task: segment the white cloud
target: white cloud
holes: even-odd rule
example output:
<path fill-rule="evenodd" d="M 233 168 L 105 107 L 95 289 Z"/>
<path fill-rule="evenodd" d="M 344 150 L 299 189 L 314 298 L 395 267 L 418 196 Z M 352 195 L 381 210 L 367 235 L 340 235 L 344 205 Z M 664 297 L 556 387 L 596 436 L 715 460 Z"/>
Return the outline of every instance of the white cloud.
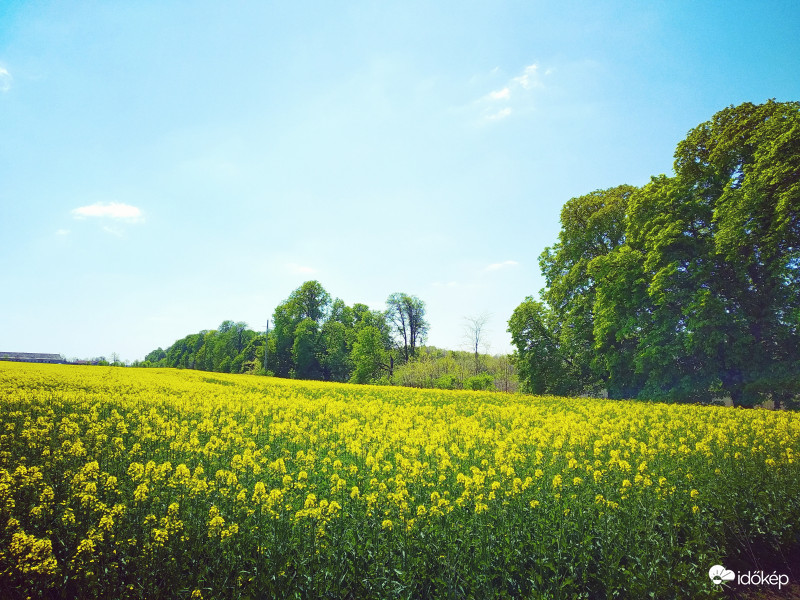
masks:
<path fill-rule="evenodd" d="M 59 236 L 65 236 L 70 234 L 70 230 L 61 228 L 62 229 L 58 229 L 55 233 Z"/>
<path fill-rule="evenodd" d="M 506 87 L 498 91 L 494 91 L 489 94 L 489 98 L 493 100 L 506 100 L 510 98 L 510 87 Z"/>
<path fill-rule="evenodd" d="M 508 117 L 512 112 L 512 108 L 507 107 L 493 113 L 486 115 L 486 120 L 499 120 Z"/>
<path fill-rule="evenodd" d="M 137 207 L 122 203 L 112 202 L 110 203 L 97 203 L 76 208 L 71 211 L 74 217 L 79 219 L 88 218 L 105 218 L 125 221 L 133 223 L 144 221 L 141 210 Z"/>
<path fill-rule="evenodd" d="M 504 119 L 513 115 L 523 115 L 529 112 L 533 108 L 534 96 L 534 90 L 539 90 L 545 88 L 543 79 L 552 73 L 553 69 L 545 69 L 543 75 L 538 64 L 534 63 L 523 68 L 521 73 L 517 76 L 508 78 L 503 85 L 491 91 L 472 104 L 481 108 L 481 121 L 492 123 Z M 498 109 L 497 102 L 505 104 L 504 108 Z M 495 68 L 491 74 L 496 74 L 499 70 Z"/>
<path fill-rule="evenodd" d="M 521 76 L 515 77 L 512 81 L 518 84 L 525 89 L 529 89 L 535 86 L 540 86 L 541 83 L 538 77 L 538 65 L 532 64 L 525 67 Z"/>
<path fill-rule="evenodd" d="M 124 232 L 121 228 L 112 226 L 105 225 L 101 228 L 106 232 L 117 237 L 124 237 Z"/>
<path fill-rule="evenodd" d="M 0 67 L 0 92 L 6 92 L 10 90 L 12 83 L 13 78 L 7 69 Z"/>
<path fill-rule="evenodd" d="M 549 68 L 544 70 L 543 76 L 538 65 L 534 63 L 524 67 L 519 75 L 509 78 L 503 86 L 490 92 L 473 104 L 482 107 L 482 120 L 490 122 L 507 118 L 512 114 L 525 114 L 532 108 L 534 99 L 532 90 L 545 88 L 543 77 L 549 76 L 554 70 Z M 496 102 L 504 102 L 506 106 L 498 111 Z M 493 75 L 497 70 L 496 69 L 492 71 Z"/>
<path fill-rule="evenodd" d="M 292 262 L 285 264 L 287 269 L 291 272 L 297 274 L 312 274 L 317 273 L 315 269 L 311 267 L 302 265 Z"/>
<path fill-rule="evenodd" d="M 502 262 L 490 264 L 483 270 L 488 271 L 495 271 L 507 268 L 518 266 L 520 264 L 516 261 L 512 260 L 507 260 Z"/>

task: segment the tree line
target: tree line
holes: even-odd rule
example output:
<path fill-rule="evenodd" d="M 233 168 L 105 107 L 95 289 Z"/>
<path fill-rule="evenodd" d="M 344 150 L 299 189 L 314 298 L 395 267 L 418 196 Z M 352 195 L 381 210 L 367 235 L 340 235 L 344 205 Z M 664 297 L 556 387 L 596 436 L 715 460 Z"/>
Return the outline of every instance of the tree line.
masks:
<path fill-rule="evenodd" d="M 263 361 L 264 338 L 256 332 L 249 329 L 246 323 L 226 320 L 215 330 L 203 330 L 178 340 L 165 350 L 159 348 L 147 354 L 144 361 L 132 365 L 142 367 L 160 367 L 183 368 L 220 372 L 240 373 L 258 370 L 259 360 Z"/>
<path fill-rule="evenodd" d="M 264 374 L 287 378 L 434 388 L 516 391 L 518 387 L 515 370 L 508 356 L 492 356 L 478 351 L 484 342 L 487 316 L 465 317 L 465 336 L 471 351 L 450 351 L 424 345 L 429 329 L 424 302 L 415 296 L 399 292 L 388 296 L 385 310 L 375 310 L 360 302 L 350 306 L 340 299 L 333 299 L 318 281 L 307 281 L 275 308 L 269 335 L 249 329 L 245 323 L 226 320 L 215 330 L 205 330 L 182 338 L 166 349 L 159 348 L 149 353 L 143 362 L 135 362 L 132 366 L 184 368 L 218 372 Z"/>
<path fill-rule="evenodd" d="M 372 310 L 365 304 L 357 303 L 350 307 L 340 299 L 333 299 L 318 281 L 307 281 L 275 308 L 270 335 L 250 330 L 244 322 L 225 321 L 215 330 L 205 330 L 182 338 L 166 349 L 159 348 L 147 354 L 144 361 L 135 365 L 196 369 L 208 371 L 240 373 L 267 373 L 281 377 L 362 383 L 372 383 L 390 379 L 396 362 L 404 364 L 414 358 L 420 345 L 424 343 L 429 327 L 425 314 L 425 303 L 417 297 L 404 293 L 394 293 L 388 297 L 385 311 Z"/>
<path fill-rule="evenodd" d="M 516 308 L 507 325 L 515 347 L 514 360 L 526 392 L 566 395 L 607 393 L 609 397 L 705 402 L 728 396 L 736 406 L 752 406 L 771 398 L 777 405 L 797 405 L 800 394 L 800 103 L 770 101 L 760 105 L 748 103 L 724 109 L 692 130 L 676 147 L 673 177 L 660 175 L 641 188 L 624 185 L 568 200 L 561 213 L 561 230 L 557 242 L 544 250 L 539 260 L 546 284 L 538 300 L 530 296 Z"/>
<path fill-rule="evenodd" d="M 425 303 L 418 298 L 404 293 L 394 293 L 387 298 L 385 311 L 371 310 L 367 305 L 359 303 L 349 306 L 340 299 L 333 300 L 318 281 L 308 281 L 296 290 L 275 309 L 273 317 L 274 328 L 270 337 L 268 350 L 269 370 L 278 377 L 361 383 L 372 383 L 392 375 L 395 359 L 407 361 L 415 355 L 417 347 L 425 340 L 429 326 L 425 316 Z"/>

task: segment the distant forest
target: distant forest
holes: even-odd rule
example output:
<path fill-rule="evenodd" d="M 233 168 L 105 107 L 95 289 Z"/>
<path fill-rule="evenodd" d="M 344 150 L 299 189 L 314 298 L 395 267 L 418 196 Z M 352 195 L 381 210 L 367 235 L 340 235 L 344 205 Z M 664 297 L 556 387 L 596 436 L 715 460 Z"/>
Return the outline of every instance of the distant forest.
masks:
<path fill-rule="evenodd" d="M 385 311 L 372 310 L 360 302 L 348 307 L 341 299 L 333 299 L 318 281 L 307 281 L 275 309 L 268 340 L 264 332 L 253 331 L 243 322 L 225 321 L 215 330 L 204 330 L 179 340 L 166 349 L 158 348 L 133 366 L 185 368 L 218 372 L 264 374 L 301 379 L 451 389 L 518 391 L 518 383 L 510 356 L 489 356 L 480 352 L 486 316 L 465 318 L 465 337 L 473 351 L 449 351 L 423 345 L 429 329 L 425 314 L 425 303 L 418 298 L 404 293 L 394 293 L 387 299 Z M 265 369 L 265 338 L 267 352 Z"/>
<path fill-rule="evenodd" d="M 800 395 L 800 103 L 770 101 L 761 105 L 745 104 L 725 109 L 690 131 L 675 151 L 674 177 L 658 176 L 642 187 L 621 186 L 570 199 L 562 209 L 560 239 L 539 256 L 546 284 L 538 300 L 530 296 L 516 309 L 509 322 L 521 384 L 527 392 L 565 395 L 606 393 L 613 398 L 637 398 L 685 402 L 707 402 L 727 396 L 736 406 L 753 406 L 770 399 L 778 406 L 798 407 Z"/>

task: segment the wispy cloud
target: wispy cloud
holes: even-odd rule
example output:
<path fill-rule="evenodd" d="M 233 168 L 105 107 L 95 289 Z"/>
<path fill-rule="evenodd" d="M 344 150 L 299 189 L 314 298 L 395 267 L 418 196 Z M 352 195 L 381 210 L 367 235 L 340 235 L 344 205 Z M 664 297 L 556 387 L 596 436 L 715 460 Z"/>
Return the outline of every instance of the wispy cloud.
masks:
<path fill-rule="evenodd" d="M 511 260 L 507 260 L 498 263 L 494 263 L 487 266 L 484 270 L 488 272 L 514 267 L 519 265 L 518 261 Z"/>
<path fill-rule="evenodd" d="M 542 85 L 541 80 L 538 74 L 539 68 L 537 64 L 532 64 L 525 67 L 522 74 L 520 76 L 513 78 L 513 82 L 520 85 L 523 89 L 529 89 Z"/>
<path fill-rule="evenodd" d="M 3 67 L 0 67 L 0 92 L 8 92 L 11 87 L 13 79 L 11 75 L 7 69 Z"/>
<path fill-rule="evenodd" d="M 102 228 L 102 230 L 109 234 L 122 238 L 125 235 L 122 229 L 114 226 L 104 225 Z"/>
<path fill-rule="evenodd" d="M 144 220 L 142 212 L 138 207 L 122 203 L 111 202 L 109 203 L 97 203 L 76 208 L 71 211 L 73 217 L 78 219 L 93 218 L 100 218 L 117 220 L 132 223 L 138 223 Z"/>
<path fill-rule="evenodd" d="M 503 86 L 490 92 L 478 101 L 478 105 L 482 107 L 482 117 L 484 121 L 499 121 L 519 112 L 523 112 L 532 105 L 531 90 L 545 87 L 543 79 L 552 73 L 552 69 L 546 69 L 542 75 L 539 65 L 534 63 L 523 68 L 521 73 L 508 79 Z M 494 69 L 493 74 L 498 70 Z"/>
<path fill-rule="evenodd" d="M 285 264 L 286 269 L 291 272 L 297 274 L 303 274 L 303 275 L 316 273 L 315 269 L 311 267 L 292 262 Z"/>
<path fill-rule="evenodd" d="M 492 100 L 506 100 L 510 98 L 511 93 L 509 87 L 504 87 L 503 89 L 496 91 L 490 92 L 489 97 Z"/>
<path fill-rule="evenodd" d="M 434 281 L 431 285 L 436 288 L 454 288 L 461 287 L 462 284 L 456 281 L 440 282 L 442 281 Z"/>
<path fill-rule="evenodd" d="M 493 113 L 488 114 L 484 117 L 488 120 L 499 120 L 507 117 L 512 114 L 512 110 L 509 106 L 499 110 Z"/>
<path fill-rule="evenodd" d="M 62 229 L 58 229 L 55 233 L 59 236 L 66 236 L 70 234 L 70 230 L 61 228 Z"/>

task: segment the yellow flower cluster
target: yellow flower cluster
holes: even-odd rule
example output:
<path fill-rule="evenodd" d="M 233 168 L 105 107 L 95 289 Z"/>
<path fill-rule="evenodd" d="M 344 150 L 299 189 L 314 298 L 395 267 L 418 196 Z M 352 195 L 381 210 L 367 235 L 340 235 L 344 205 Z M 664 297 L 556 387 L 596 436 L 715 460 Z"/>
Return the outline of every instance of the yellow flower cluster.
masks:
<path fill-rule="evenodd" d="M 8 547 L 0 549 L 0 563 L 19 573 L 48 574 L 63 572 L 79 579 L 95 573 L 100 561 L 106 570 L 115 569 L 122 552 L 154 562 L 191 543 L 231 549 L 252 539 L 255 548 L 265 549 L 273 536 L 313 531 L 317 541 L 335 527 L 371 527 L 383 537 L 441 528 L 443 523 L 479 523 L 513 513 L 524 519 L 600 519 L 639 506 L 680 512 L 678 519 L 697 518 L 713 495 L 705 487 L 767 469 L 773 478 L 796 468 L 800 444 L 800 418 L 794 413 L 653 404 L 342 385 L 216 374 L 211 381 L 201 372 L 0 363 L 0 503 Z M 57 556 L 53 549 L 57 526 L 66 549 Z M 52 482 L 67 481 L 62 490 Z"/>

